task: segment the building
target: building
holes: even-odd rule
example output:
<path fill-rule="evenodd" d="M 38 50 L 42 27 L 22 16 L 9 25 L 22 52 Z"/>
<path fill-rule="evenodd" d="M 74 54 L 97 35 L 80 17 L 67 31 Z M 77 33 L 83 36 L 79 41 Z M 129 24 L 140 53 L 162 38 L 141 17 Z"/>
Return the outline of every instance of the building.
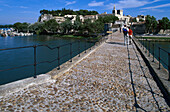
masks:
<path fill-rule="evenodd" d="M 145 21 L 146 16 L 142 15 L 138 15 L 137 17 L 139 20 L 140 22 L 140 20 Z"/>
<path fill-rule="evenodd" d="M 65 21 L 65 18 L 63 17 L 57 16 L 55 16 L 52 18 L 56 20 L 56 22 L 61 23 Z"/>
<path fill-rule="evenodd" d="M 128 24 L 129 24 L 131 16 L 130 15 L 124 16 L 123 11 L 124 10 L 116 10 L 115 6 L 114 4 L 114 8 L 112 12 L 113 15 L 119 18 L 119 20 L 121 20 L 126 21 L 123 23 Z"/>
<path fill-rule="evenodd" d="M 51 19 L 53 19 L 53 18 L 52 14 L 44 14 L 39 17 L 39 22 L 43 22 L 48 21 Z"/>
<path fill-rule="evenodd" d="M 85 17 L 84 15 L 84 20 L 85 20 L 89 19 L 93 22 L 98 19 L 98 15 L 86 15 Z"/>

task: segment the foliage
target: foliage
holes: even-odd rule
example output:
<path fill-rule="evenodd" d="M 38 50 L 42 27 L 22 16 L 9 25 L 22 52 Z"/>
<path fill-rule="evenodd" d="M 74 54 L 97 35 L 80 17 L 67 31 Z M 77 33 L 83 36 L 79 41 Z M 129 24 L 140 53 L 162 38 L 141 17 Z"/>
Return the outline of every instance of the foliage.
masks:
<path fill-rule="evenodd" d="M 98 18 L 100 19 L 96 20 L 102 23 L 113 23 L 117 20 L 119 20 L 118 17 L 112 15 L 108 15 L 110 16 L 100 17 Z"/>
<path fill-rule="evenodd" d="M 70 33 L 71 29 L 73 28 L 71 20 L 67 19 L 66 21 L 60 24 L 60 31 L 64 34 Z"/>
<path fill-rule="evenodd" d="M 152 28 L 152 33 L 154 33 L 154 29 L 155 30 L 157 26 L 157 22 L 155 17 L 153 15 L 152 17 L 149 15 L 147 15 L 146 18 L 146 24 L 145 22 L 146 27 L 146 31 L 149 32 Z"/>
<path fill-rule="evenodd" d="M 136 18 L 134 18 L 133 17 L 132 22 L 137 22 Z"/>
<path fill-rule="evenodd" d="M 76 20 L 73 25 L 73 28 L 75 32 L 77 32 L 81 30 L 82 28 L 82 23 L 79 16 L 76 16 Z"/>
<path fill-rule="evenodd" d="M 52 14 L 54 16 L 60 16 L 69 15 L 67 14 L 72 15 L 84 15 L 82 16 L 87 15 L 95 15 L 99 13 L 96 11 L 92 11 L 84 10 L 74 11 L 70 9 L 66 9 L 64 8 L 61 10 L 50 10 L 52 11 L 48 10 L 44 10 L 46 9 L 40 10 L 40 13 L 41 15 L 46 14 Z"/>
<path fill-rule="evenodd" d="M 23 23 L 18 22 L 16 23 L 12 26 L 20 32 L 27 32 L 29 30 L 29 26 L 30 24 L 25 22 Z"/>
<path fill-rule="evenodd" d="M 159 24 L 160 28 L 164 30 L 164 31 L 170 27 L 170 25 L 169 27 L 170 23 L 168 22 L 170 22 L 168 18 L 167 17 L 163 17 L 162 20 L 159 21 Z"/>
<path fill-rule="evenodd" d="M 59 24 L 57 23 L 55 19 L 50 19 L 52 20 L 47 21 L 44 23 L 44 27 L 47 32 L 53 33 L 57 32 L 59 28 Z"/>
<path fill-rule="evenodd" d="M 140 23 L 141 22 L 145 21 L 143 19 L 139 19 Z"/>
<path fill-rule="evenodd" d="M 11 24 L 7 25 L 0 25 L 0 28 L 13 28 L 13 25 Z"/>
<path fill-rule="evenodd" d="M 153 33 L 157 27 L 157 23 L 158 24 L 155 17 L 153 16 L 152 15 L 151 21 L 152 25 L 151 24 L 152 32 Z"/>

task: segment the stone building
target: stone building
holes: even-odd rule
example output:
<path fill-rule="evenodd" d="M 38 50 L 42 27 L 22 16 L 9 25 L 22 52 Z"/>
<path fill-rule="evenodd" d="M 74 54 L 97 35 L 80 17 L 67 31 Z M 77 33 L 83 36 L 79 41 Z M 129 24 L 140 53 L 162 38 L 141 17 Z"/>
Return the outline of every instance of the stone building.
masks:
<path fill-rule="evenodd" d="M 65 21 L 65 18 L 63 17 L 57 16 L 55 16 L 52 18 L 56 20 L 56 22 L 61 23 Z"/>
<path fill-rule="evenodd" d="M 86 15 L 85 17 L 84 15 L 84 20 L 85 20 L 89 19 L 93 22 L 98 19 L 98 15 Z"/>
<path fill-rule="evenodd" d="M 129 24 L 131 16 L 130 15 L 124 16 L 123 11 L 124 10 L 116 10 L 115 5 L 114 8 L 112 12 L 113 15 L 119 18 L 119 20 L 121 20 L 125 21 L 125 24 Z"/>
<path fill-rule="evenodd" d="M 52 14 L 44 14 L 39 17 L 39 21 L 37 22 L 43 22 L 51 20 L 49 19 L 53 19 L 53 18 Z"/>

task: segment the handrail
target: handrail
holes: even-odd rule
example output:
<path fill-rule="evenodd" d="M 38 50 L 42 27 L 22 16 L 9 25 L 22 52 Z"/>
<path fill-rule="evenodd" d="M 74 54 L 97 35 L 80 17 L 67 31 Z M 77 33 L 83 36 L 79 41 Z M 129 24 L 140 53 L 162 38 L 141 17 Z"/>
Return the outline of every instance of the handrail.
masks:
<path fill-rule="evenodd" d="M 61 59 L 67 56 L 70 56 L 70 62 L 72 62 L 72 60 L 73 56 L 72 58 L 73 53 L 78 52 L 77 56 L 78 55 L 80 58 L 80 41 L 76 41 L 74 42 L 72 42 L 64 44 L 54 47 L 52 47 L 46 44 L 38 45 L 26 46 L 22 47 L 8 48 L 0 49 L 0 51 L 12 50 L 17 49 L 29 48 L 33 48 L 34 52 L 34 63 L 32 64 L 24 65 L 11 68 L 5 69 L 0 70 L 0 72 L 7 71 L 15 69 L 17 69 L 30 66 L 34 66 L 34 78 L 36 78 L 37 72 L 36 74 L 37 70 L 37 65 L 44 63 L 51 63 L 57 61 L 58 61 L 57 67 L 59 71 L 60 67 L 60 59 Z M 37 48 L 39 47 L 46 47 L 51 50 L 57 49 L 58 51 L 57 56 L 58 57 L 50 61 L 45 61 L 37 62 Z M 60 56 L 60 48 L 65 46 L 70 46 L 69 53 L 63 54 L 65 55 Z M 91 44 L 94 43 L 92 44 L 97 45 L 97 43 L 100 44 L 100 42 L 108 38 L 103 37 L 101 38 L 97 40 L 99 41 L 91 42 L 87 42 L 90 43 L 90 51 L 92 46 L 93 47 Z M 76 50 L 73 50 L 72 48 L 74 44 L 75 44 L 77 43 L 78 46 Z M 85 40 L 85 45 L 82 47 L 86 50 L 84 50 L 86 54 L 87 45 L 86 44 L 87 40 Z"/>
<path fill-rule="evenodd" d="M 170 81 L 170 52 L 169 52 L 157 45 L 156 48 L 158 48 L 158 55 L 155 54 L 157 53 L 154 53 L 155 49 L 154 51 L 155 47 L 155 44 L 151 44 L 153 45 L 153 51 L 152 49 L 153 53 L 153 63 L 154 61 L 154 56 L 156 59 L 156 55 L 157 57 L 159 62 L 159 68 L 157 69 L 161 69 L 160 65 L 161 61 L 168 69 L 169 75 L 168 81 Z M 140 42 L 139 39 L 138 40 L 135 36 L 135 40 L 137 40 L 137 41 L 143 48 L 144 50 L 144 48 L 147 49 L 148 45 L 148 43 L 145 44 L 145 42 L 143 42 L 148 40 L 143 38 L 145 37 L 139 37 L 140 39 Z M 168 57 L 168 63 L 167 63 L 162 59 L 161 54 L 160 52 L 162 51 L 166 53 L 167 53 Z M 150 56 L 150 49 L 151 51 L 150 46 L 150 40 L 149 43 L 149 49 L 148 47 L 149 54 Z"/>

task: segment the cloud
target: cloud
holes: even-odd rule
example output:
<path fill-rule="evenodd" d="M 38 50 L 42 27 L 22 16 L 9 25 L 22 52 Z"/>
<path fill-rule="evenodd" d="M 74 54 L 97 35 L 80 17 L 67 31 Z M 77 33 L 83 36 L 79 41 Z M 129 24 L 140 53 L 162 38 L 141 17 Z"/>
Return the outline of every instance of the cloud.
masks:
<path fill-rule="evenodd" d="M 79 11 L 81 9 L 73 9 L 73 11 Z"/>
<path fill-rule="evenodd" d="M 21 8 L 25 9 L 29 7 L 21 6 L 14 6 L 6 4 L 4 4 L 5 7 L 12 8 Z"/>
<path fill-rule="evenodd" d="M 19 8 L 29 8 L 24 6 L 23 6 L 19 6 Z"/>
<path fill-rule="evenodd" d="M 75 2 L 77 1 L 71 1 L 73 2 L 66 1 L 66 6 L 69 5 L 77 3 Z"/>
<path fill-rule="evenodd" d="M 111 3 L 108 5 L 106 5 L 108 9 L 113 9 L 114 4 L 116 7 L 116 8 L 120 9 L 127 8 L 135 8 L 140 7 L 145 5 L 154 3 L 159 1 L 161 0 L 154 0 L 150 2 L 146 0 L 120 0 L 119 2 L 115 4 Z"/>
<path fill-rule="evenodd" d="M 37 12 L 29 11 L 23 11 L 18 13 L 29 14 L 39 14 Z"/>
<path fill-rule="evenodd" d="M 159 8 L 166 7 L 170 6 L 170 3 L 167 4 L 165 4 L 156 6 L 141 8 L 144 9 L 154 9 Z"/>
<path fill-rule="evenodd" d="M 92 1 L 92 2 L 87 5 L 90 6 L 103 6 L 104 4 L 104 2 L 100 2 Z"/>

